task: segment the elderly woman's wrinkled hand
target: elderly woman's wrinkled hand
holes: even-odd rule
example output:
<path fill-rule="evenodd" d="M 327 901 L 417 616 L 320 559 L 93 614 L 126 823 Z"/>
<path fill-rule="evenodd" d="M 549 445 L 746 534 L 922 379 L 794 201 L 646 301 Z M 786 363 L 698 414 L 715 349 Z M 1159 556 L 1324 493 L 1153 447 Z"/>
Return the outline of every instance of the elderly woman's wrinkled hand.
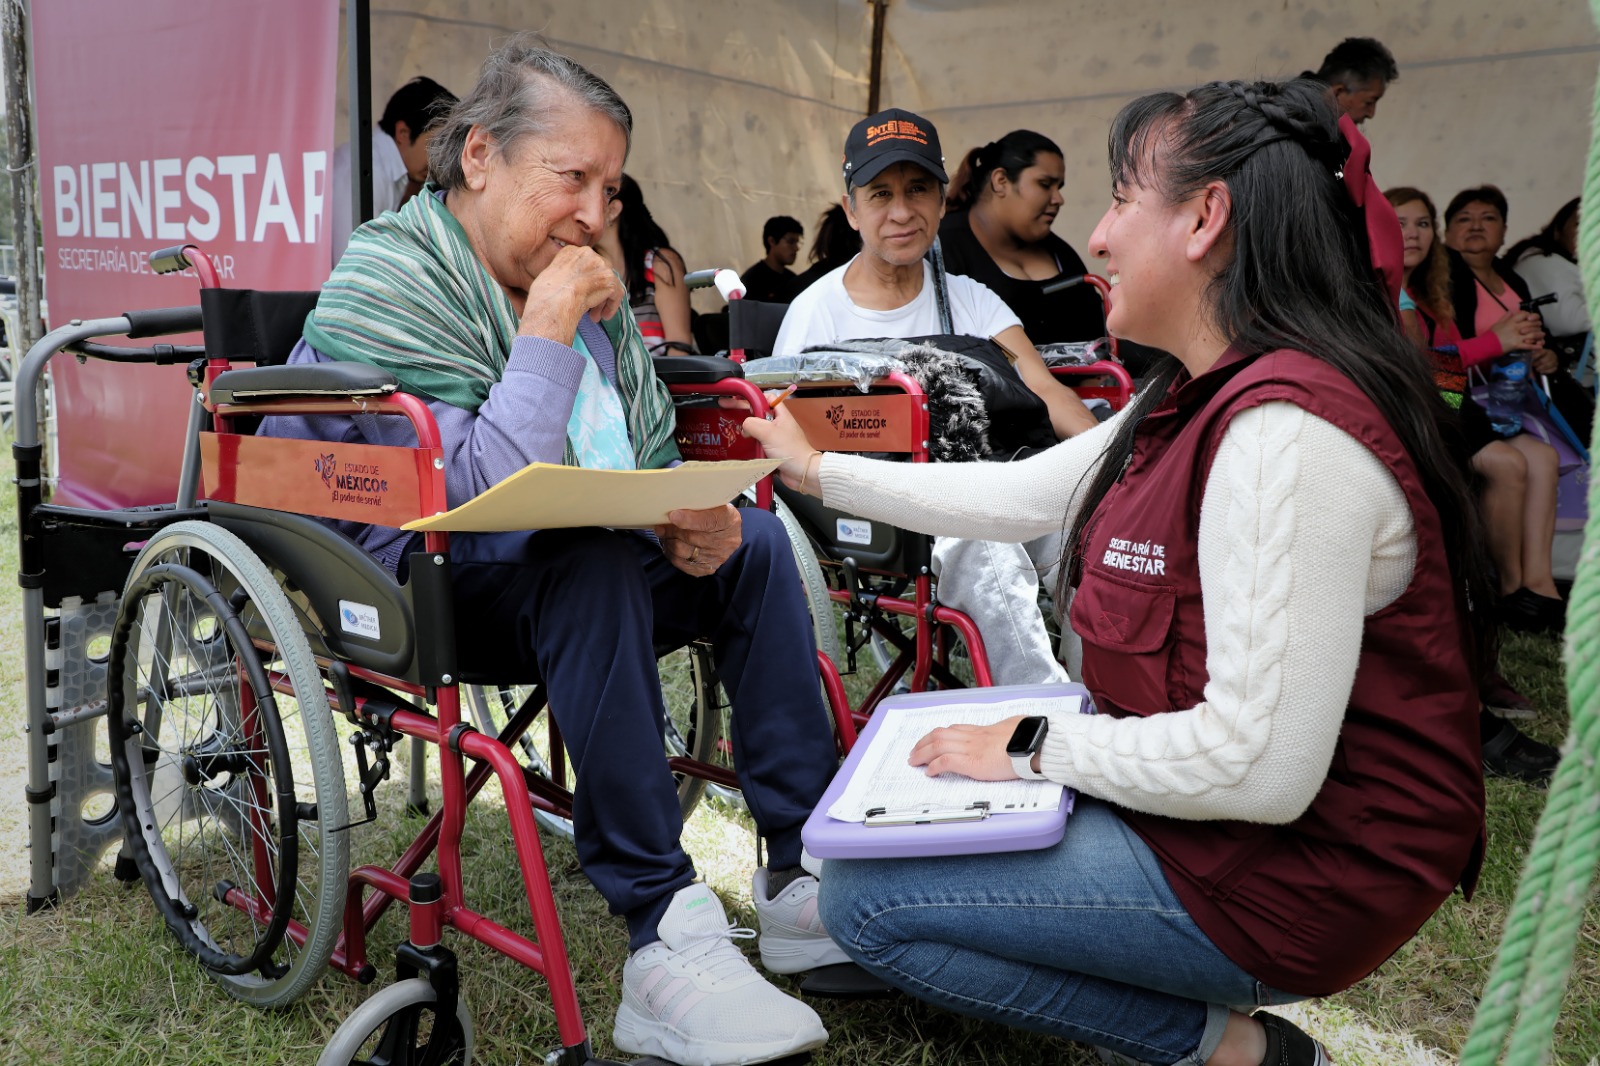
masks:
<path fill-rule="evenodd" d="M 541 337 L 564 344 L 571 344 L 581 316 L 587 314 L 597 322 L 610 318 L 626 300 L 626 292 L 612 267 L 592 248 L 568 245 L 559 250 L 549 265 L 542 270 L 529 287 L 519 329 L 519 335 Z"/>
<path fill-rule="evenodd" d="M 730 505 L 702 510 L 676 510 L 669 513 L 669 524 L 653 527 L 668 560 L 681 571 L 696 577 L 706 577 L 715 572 L 742 543 L 742 518 L 737 508 Z"/>

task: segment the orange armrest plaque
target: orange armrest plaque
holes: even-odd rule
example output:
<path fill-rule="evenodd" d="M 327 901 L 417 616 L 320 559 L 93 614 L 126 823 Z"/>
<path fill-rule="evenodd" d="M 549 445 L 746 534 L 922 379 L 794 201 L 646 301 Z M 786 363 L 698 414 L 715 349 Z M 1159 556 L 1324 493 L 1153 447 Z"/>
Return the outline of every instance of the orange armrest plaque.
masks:
<path fill-rule="evenodd" d="M 204 498 L 313 516 L 395 527 L 448 509 L 442 477 L 433 464 L 441 456 L 437 450 L 376 445 L 360 445 L 288 438 L 258 437 L 227 433 L 201 432 L 200 439 Z"/>
<path fill-rule="evenodd" d="M 901 393 L 894 394 L 833 397 L 791 397 L 784 405 L 804 430 L 813 447 L 825 451 L 857 452 L 866 451 L 907 453 L 919 451 L 924 445 L 915 432 L 917 407 L 923 398 Z"/>

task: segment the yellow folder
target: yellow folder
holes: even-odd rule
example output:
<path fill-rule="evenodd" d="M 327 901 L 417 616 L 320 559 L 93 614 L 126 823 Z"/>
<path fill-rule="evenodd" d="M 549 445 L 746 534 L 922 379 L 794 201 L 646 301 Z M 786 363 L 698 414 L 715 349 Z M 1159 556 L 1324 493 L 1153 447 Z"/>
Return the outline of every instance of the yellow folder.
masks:
<path fill-rule="evenodd" d="M 493 532 L 581 527 L 646 528 L 667 522 L 667 512 L 678 509 L 707 509 L 728 503 L 779 465 L 779 460 L 761 459 L 714 462 L 687 462 L 675 468 L 646 470 L 596 470 L 540 463 L 532 464 L 466 503 L 447 512 L 405 523 L 405 530 Z"/>

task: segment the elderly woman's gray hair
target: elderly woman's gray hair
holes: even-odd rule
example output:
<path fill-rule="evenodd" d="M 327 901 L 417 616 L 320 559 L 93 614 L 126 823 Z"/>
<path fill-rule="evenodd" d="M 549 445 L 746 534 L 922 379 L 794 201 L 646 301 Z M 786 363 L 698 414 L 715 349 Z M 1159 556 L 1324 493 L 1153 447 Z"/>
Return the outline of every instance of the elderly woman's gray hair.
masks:
<path fill-rule="evenodd" d="M 428 148 L 430 170 L 443 189 L 456 189 L 465 185 L 461 157 L 471 128 L 481 126 L 502 151 L 509 151 L 520 138 L 545 133 L 550 113 L 562 104 L 575 102 L 614 122 L 631 142 L 632 115 L 628 107 L 608 83 L 568 57 L 549 49 L 536 33 L 523 33 L 512 38 L 486 57 L 475 86 L 446 114 Z"/>

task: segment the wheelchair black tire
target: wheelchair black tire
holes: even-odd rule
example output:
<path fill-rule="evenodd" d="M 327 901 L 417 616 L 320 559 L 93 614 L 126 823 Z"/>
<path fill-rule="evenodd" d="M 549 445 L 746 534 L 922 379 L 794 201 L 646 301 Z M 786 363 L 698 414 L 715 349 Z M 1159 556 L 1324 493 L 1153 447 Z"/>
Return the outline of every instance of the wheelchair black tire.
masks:
<path fill-rule="evenodd" d="M 324 973 L 340 930 L 348 869 L 347 805 L 340 751 L 320 672 L 292 608 L 266 566 L 235 535 L 204 522 L 181 522 L 165 528 L 149 541 L 133 564 L 111 643 L 108 727 L 115 784 L 128 850 L 169 929 L 231 996 L 261 1008 L 284 1006 L 306 991 Z M 218 886 L 227 881 L 242 891 L 286 879 L 292 890 L 274 889 L 270 902 L 256 891 L 257 914 L 218 899 Z M 242 848 L 229 840 L 252 807 L 270 830 L 248 838 L 258 847 Z M 245 740 L 241 698 L 246 687 L 256 699 L 255 719 L 263 741 Z M 289 919 L 305 930 L 303 945 L 281 932 Z M 240 798 L 247 786 L 259 797 L 252 803 Z"/>
<path fill-rule="evenodd" d="M 474 1032 L 470 1012 L 464 999 L 458 996 L 454 1024 L 447 1031 L 438 1031 L 437 994 L 425 978 L 411 978 L 386 986 L 361 1003 L 338 1028 L 317 1060 L 317 1066 L 362 1066 L 377 1062 L 399 1066 L 419 1066 L 423 1063 L 449 1062 L 454 1066 L 470 1066 L 474 1044 Z M 363 1051 L 376 1036 L 379 1045 L 363 1056 Z M 424 1036 L 424 1020 L 427 1024 L 426 1037 L 436 1039 L 436 1045 L 430 1048 Z"/>

